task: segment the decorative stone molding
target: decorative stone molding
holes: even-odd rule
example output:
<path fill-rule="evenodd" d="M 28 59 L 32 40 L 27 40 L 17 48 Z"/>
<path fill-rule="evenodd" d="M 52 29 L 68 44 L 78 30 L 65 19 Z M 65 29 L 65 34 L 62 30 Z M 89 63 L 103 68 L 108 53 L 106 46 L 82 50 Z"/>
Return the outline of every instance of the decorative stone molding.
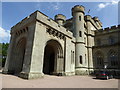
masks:
<path fill-rule="evenodd" d="M 60 32 L 53 29 L 47 28 L 46 27 L 46 32 L 49 33 L 49 34 L 55 36 L 53 37 L 57 36 L 56 37 L 64 40 L 65 39 L 65 35 Z"/>
<path fill-rule="evenodd" d="M 28 32 L 28 27 L 25 28 L 20 30 L 19 29 L 16 33 L 15 32 L 16 36 L 18 36 L 24 33 Z"/>

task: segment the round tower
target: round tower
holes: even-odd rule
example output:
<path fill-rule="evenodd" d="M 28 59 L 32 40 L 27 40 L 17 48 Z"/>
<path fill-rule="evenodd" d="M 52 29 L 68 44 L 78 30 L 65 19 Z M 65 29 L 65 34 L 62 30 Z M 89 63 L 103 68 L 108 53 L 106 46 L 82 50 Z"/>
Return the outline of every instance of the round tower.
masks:
<path fill-rule="evenodd" d="M 66 17 L 65 16 L 61 14 L 57 14 L 56 16 L 55 14 L 55 21 L 60 25 L 64 25 L 65 20 L 66 22 Z"/>
<path fill-rule="evenodd" d="M 84 69 L 85 65 L 85 59 L 86 53 L 85 55 L 86 49 L 85 48 L 84 33 L 85 30 L 84 25 L 84 13 L 85 9 L 84 6 L 81 6 L 77 5 L 72 8 L 73 23 L 73 27 L 74 31 L 73 29 L 73 34 L 76 39 L 75 50 L 76 55 L 75 58 L 76 59 L 75 62 L 76 72 L 75 70 L 76 74 L 83 74 L 85 70 L 84 71 L 85 67 Z"/>

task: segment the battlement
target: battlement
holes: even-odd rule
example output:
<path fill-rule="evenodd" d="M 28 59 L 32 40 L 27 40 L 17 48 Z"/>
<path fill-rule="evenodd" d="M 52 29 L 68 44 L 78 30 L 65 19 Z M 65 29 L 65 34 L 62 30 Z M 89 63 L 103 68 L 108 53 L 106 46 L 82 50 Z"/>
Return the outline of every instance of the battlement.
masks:
<path fill-rule="evenodd" d="M 93 26 L 97 29 L 98 29 L 98 27 L 95 20 L 91 17 L 93 16 L 87 15 L 85 17 L 84 15 L 86 23 L 88 21 L 90 21 Z M 96 18 L 97 20 L 99 19 L 97 18 Z"/>
<path fill-rule="evenodd" d="M 66 16 L 65 16 L 62 14 L 59 14 L 55 15 L 55 22 L 57 20 L 61 20 L 65 21 L 66 20 Z"/>
<path fill-rule="evenodd" d="M 11 28 L 11 29 L 13 32 L 15 28 L 17 28 L 25 23 L 29 21 L 30 18 L 32 20 L 36 18 L 36 12 L 39 10 L 36 11 L 23 19 L 22 20 L 12 27 Z"/>
<path fill-rule="evenodd" d="M 93 17 L 92 19 L 96 22 L 94 23 L 98 22 L 98 23 L 102 28 L 102 23 L 100 21 L 98 17 Z"/>
<path fill-rule="evenodd" d="M 93 20 L 98 21 L 99 21 L 98 17 L 93 17 Z"/>
<path fill-rule="evenodd" d="M 120 25 L 116 25 L 118 26 L 114 25 L 116 26 L 107 27 L 103 29 L 96 30 L 95 32 L 98 33 L 103 33 L 112 32 L 120 29 Z"/>
<path fill-rule="evenodd" d="M 64 27 L 60 25 L 52 19 L 47 16 L 41 12 L 37 10 L 38 11 L 36 11 L 27 17 L 22 20 L 14 26 L 11 28 L 11 33 L 17 32 L 19 30 L 23 28 L 32 22 L 36 22 L 37 21 L 43 24 L 48 26 L 49 28 L 49 26 L 55 29 L 68 36 L 68 37 L 72 37 L 73 36 L 71 32 L 67 30 L 66 31 L 66 27 L 65 29 Z"/>
<path fill-rule="evenodd" d="M 73 14 L 73 13 L 78 12 L 83 12 L 84 14 L 85 8 L 85 7 L 81 5 L 77 5 L 73 7 L 72 10 L 72 16 Z"/>
<path fill-rule="evenodd" d="M 66 16 L 65 16 L 62 14 L 57 14 L 57 16 L 56 14 L 54 18 L 55 20 L 58 24 L 63 26 L 65 21 L 66 21 Z"/>

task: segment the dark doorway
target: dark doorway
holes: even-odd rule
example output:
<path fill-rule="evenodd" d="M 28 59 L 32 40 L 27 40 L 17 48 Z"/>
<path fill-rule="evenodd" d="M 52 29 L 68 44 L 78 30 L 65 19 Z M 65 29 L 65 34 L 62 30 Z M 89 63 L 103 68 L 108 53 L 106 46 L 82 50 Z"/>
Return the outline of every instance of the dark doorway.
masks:
<path fill-rule="evenodd" d="M 43 72 L 45 74 L 49 74 L 49 75 L 53 74 L 54 70 L 54 65 L 55 61 L 54 63 L 55 59 L 55 52 L 54 48 L 50 45 L 46 45 L 44 55 L 44 59 Z"/>
<path fill-rule="evenodd" d="M 16 74 L 16 75 L 20 73 L 22 71 L 24 59 L 25 55 L 26 44 L 26 40 L 27 39 L 24 38 L 20 39 L 20 40 L 17 45 L 15 50 L 16 54 L 14 58 L 15 58 L 15 59 L 14 66 L 15 64 L 14 70 L 14 74 Z"/>

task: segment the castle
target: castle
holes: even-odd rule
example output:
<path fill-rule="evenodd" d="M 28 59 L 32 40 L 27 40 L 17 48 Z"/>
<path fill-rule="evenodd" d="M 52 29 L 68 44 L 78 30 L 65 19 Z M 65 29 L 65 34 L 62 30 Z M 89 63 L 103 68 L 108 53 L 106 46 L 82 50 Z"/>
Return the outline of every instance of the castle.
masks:
<path fill-rule="evenodd" d="M 87 75 L 91 74 L 96 70 L 98 70 L 106 68 L 111 71 L 113 71 L 117 73 L 120 73 L 120 58 L 119 60 L 120 55 L 118 55 L 120 52 L 119 47 L 120 49 L 120 41 L 118 37 L 120 32 L 120 25 L 111 27 L 112 28 L 105 28 L 105 30 L 102 29 L 102 24 L 98 18 L 99 17 L 92 17 L 89 15 L 85 15 L 85 7 L 83 6 L 77 5 L 72 8 L 72 18 L 66 20 L 65 16 L 61 14 L 56 15 L 54 19 L 54 20 L 50 18 L 41 12 L 40 11 L 36 11 L 29 16 L 25 18 L 21 21 L 11 28 L 11 36 L 9 48 L 6 62 L 5 67 L 3 71 L 5 73 L 13 73 L 18 75 L 23 78 L 28 79 L 43 77 L 45 75 L 43 74 L 56 75 Z"/>

